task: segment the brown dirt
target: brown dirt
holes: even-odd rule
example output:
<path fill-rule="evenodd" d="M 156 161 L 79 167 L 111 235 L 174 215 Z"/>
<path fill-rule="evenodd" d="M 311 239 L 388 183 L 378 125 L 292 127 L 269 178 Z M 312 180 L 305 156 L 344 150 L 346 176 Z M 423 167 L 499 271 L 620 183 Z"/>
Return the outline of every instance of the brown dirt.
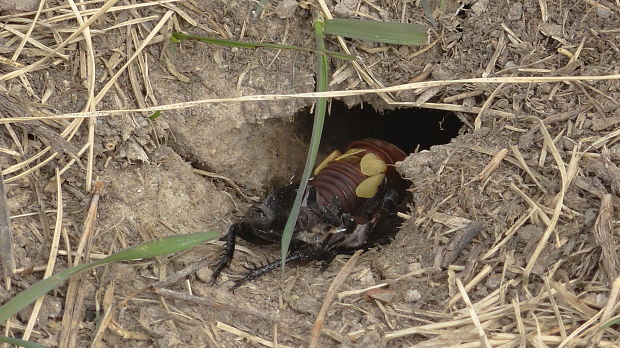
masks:
<path fill-rule="evenodd" d="M 611 291 L 617 270 L 620 194 L 620 146 L 617 133 L 620 122 L 620 86 L 616 80 L 491 85 L 476 82 L 395 92 L 396 101 L 453 104 L 468 110 L 456 114 L 466 124 L 454 141 L 411 156 L 397 167 L 411 182 L 412 202 L 403 225 L 392 244 L 366 251 L 339 291 L 362 289 L 388 282 L 386 304 L 359 293 L 335 300 L 326 316 L 319 346 L 369 346 L 474 347 L 485 342 L 492 346 L 556 346 L 605 306 L 613 307 L 617 300 Z M 90 252 L 104 255 L 161 236 L 211 230 L 223 232 L 246 211 L 253 197 L 263 197 L 269 189 L 301 173 L 308 139 L 294 119 L 299 110 L 312 106 L 309 99 L 290 99 L 275 101 L 215 103 L 164 111 L 153 121 L 147 113 L 125 113 L 96 119 L 93 173 L 106 184 Z M 130 294 L 202 260 L 215 262 L 222 246 L 208 244 L 178 255 L 105 267 L 87 274 L 83 289 L 85 316 L 78 329 L 77 346 L 91 345 L 104 309 L 104 292 L 114 283 L 113 317 L 98 346 L 262 346 L 222 328 L 224 323 L 252 335 L 293 347 L 307 346 L 313 325 L 330 284 L 349 256 L 339 256 L 324 273 L 314 266 L 288 267 L 229 293 L 227 280 L 236 279 L 248 266 L 279 256 L 278 246 L 260 247 L 241 242 L 242 249 L 216 286 L 209 284 L 210 269 L 204 268 L 167 288 L 279 317 L 277 322 L 157 296 L 152 289 Z M 447 3 L 445 11 L 435 11 L 429 49 L 380 45 L 352 40 L 346 41 L 376 80 L 387 87 L 410 82 L 482 77 L 618 75 L 620 63 L 620 8 L 610 2 L 497 2 L 481 0 Z M 265 94 L 300 93 L 315 90 L 314 54 L 283 50 L 223 48 L 190 41 L 170 47 L 167 38 L 174 26 L 192 34 L 313 47 L 312 16 L 315 2 L 270 1 L 260 18 L 253 21 L 254 1 L 173 2 L 175 12 L 154 43 L 148 46 L 97 106 L 97 110 L 128 109 L 206 99 Z M 2 169 L 31 158 L 49 145 L 62 153 L 30 175 L 10 180 L 26 169 L 4 174 L 9 212 L 12 218 L 17 273 L 10 291 L 0 286 L 0 303 L 42 278 L 38 267 L 47 263 L 56 210 L 55 168 L 63 168 L 88 141 L 87 120 L 67 146 L 57 136 L 72 120 L 46 120 L 42 125 L 54 131 L 56 138 L 15 123 L 3 130 L 0 144 Z M 48 60 L 42 68 L 24 75 L 30 85 L 17 78 L 2 82 L 0 89 L 14 109 L 5 108 L 4 117 L 51 115 L 82 111 L 88 100 L 84 40 L 63 50 L 69 60 Z M 97 92 L 122 65 L 171 5 L 157 5 L 110 12 L 92 24 Z M 64 224 L 72 251 L 78 246 L 89 199 L 85 187 L 86 154 L 63 174 Z M 336 0 L 327 3 L 334 16 L 429 23 L 415 2 L 386 0 L 357 2 Z M 61 286 L 47 296 L 31 339 L 50 346 L 58 345 L 67 286 Z M 451 251 L 450 242 L 475 225 L 483 226 L 450 266 L 441 263 Z M 598 338 L 595 330 L 582 331 L 570 344 L 609 344 L 620 339 L 615 327 Z M 365 102 L 380 110 L 395 109 L 376 94 L 342 98 L 349 106 Z M 331 90 L 372 88 L 354 72 Z M 126 26 L 105 32 L 94 31 L 150 15 L 156 18 L 132 26 L 138 42 L 133 42 Z M 458 281 L 463 283 L 484 330 L 482 339 L 467 304 L 459 297 Z M 8 31 L 1 31 L 2 56 L 11 57 L 19 42 Z M 17 62 L 25 67 L 42 57 L 42 50 L 27 45 Z M 504 147 L 508 154 L 487 178 L 478 175 Z M 549 224 L 554 229 L 527 277 L 527 268 Z M 39 23 L 32 37 L 55 48 L 54 36 Z M 54 23 L 55 29 L 76 29 L 75 17 Z M 195 168 L 215 173 L 239 185 L 242 195 L 226 179 L 197 175 Z M 572 175 L 568 164 L 579 142 L 581 156 Z M 562 161 L 572 180 L 564 188 L 557 161 Z M 12 322 L 25 325 L 32 309 L 26 309 Z M 557 223 L 552 220 L 560 191 L 564 193 Z M 1 19 L 14 26 L 32 15 Z M 337 71 L 349 62 L 331 60 L 330 72 Z M 593 322 L 599 324 L 617 313 L 611 309 Z M 58 256 L 56 270 L 67 268 L 67 257 Z M 20 68 L 5 62 L 0 67 L 6 74 Z M 612 208 L 606 215 L 601 203 L 609 195 Z M 479 129 L 473 129 L 479 108 L 484 106 Z M 542 21 L 540 3 L 547 4 L 548 20 Z M 41 21 L 61 14 L 56 9 L 41 16 Z M 328 49 L 341 50 L 336 40 L 329 39 Z M 554 140 L 553 148 L 543 137 L 546 130 Z M 21 337 L 23 330 L 18 324 L 13 335 Z M 431 323 L 444 323 L 445 327 L 425 327 Z M 400 334 L 403 329 L 414 327 L 419 330 Z"/>

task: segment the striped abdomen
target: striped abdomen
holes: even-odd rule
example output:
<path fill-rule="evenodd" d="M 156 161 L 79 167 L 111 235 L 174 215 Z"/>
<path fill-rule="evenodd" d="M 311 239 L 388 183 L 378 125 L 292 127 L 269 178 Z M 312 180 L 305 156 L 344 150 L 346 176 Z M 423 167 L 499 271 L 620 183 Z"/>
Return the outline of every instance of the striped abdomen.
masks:
<path fill-rule="evenodd" d="M 398 161 L 405 160 L 406 154 L 393 144 L 377 139 L 364 139 L 350 143 L 344 154 L 337 152 L 333 153 L 317 167 L 314 178 L 308 183 L 316 190 L 317 204 L 321 207 L 327 207 L 337 196 L 345 213 L 353 213 L 365 199 L 373 197 L 377 192 L 382 192 L 386 185 L 394 185 L 401 188 L 404 184 L 402 179 L 393 166 Z"/>

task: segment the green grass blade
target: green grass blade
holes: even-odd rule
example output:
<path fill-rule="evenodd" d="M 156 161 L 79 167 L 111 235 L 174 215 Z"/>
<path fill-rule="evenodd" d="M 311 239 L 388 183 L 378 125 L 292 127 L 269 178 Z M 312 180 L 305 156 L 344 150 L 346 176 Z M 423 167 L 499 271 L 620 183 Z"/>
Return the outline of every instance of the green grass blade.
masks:
<path fill-rule="evenodd" d="M 153 113 L 149 116 L 149 119 L 153 121 L 157 119 L 161 114 L 163 112 L 159 111 L 157 111 Z"/>
<path fill-rule="evenodd" d="M 177 32 L 173 32 L 170 39 L 174 44 L 186 40 L 195 40 L 210 44 L 228 47 L 247 48 L 265 48 L 284 49 L 311 52 L 319 52 L 337 58 L 348 60 L 355 60 L 355 56 L 334 51 L 326 50 L 325 48 L 319 49 L 314 49 L 297 46 L 271 43 L 259 43 L 220 39 L 197 35 L 193 35 Z"/>
<path fill-rule="evenodd" d="M 603 330 L 612 326 L 616 324 L 620 323 L 620 315 L 619 315 L 612 318 L 603 324 L 602 326 L 598 329 Z"/>
<path fill-rule="evenodd" d="M 31 286 L 17 295 L 0 307 L 0 323 L 4 322 L 16 313 L 53 289 L 63 284 L 72 276 L 78 273 L 94 267 L 109 263 L 154 257 L 174 253 L 203 243 L 209 240 L 219 237 L 218 232 L 204 232 L 181 235 L 175 235 L 146 242 L 111 255 L 105 258 L 91 263 L 79 265 L 71 268 L 66 269 L 48 278 L 42 280 Z"/>
<path fill-rule="evenodd" d="M 428 42 L 428 26 L 411 23 L 390 22 L 348 19 L 331 19 L 325 21 L 325 33 L 329 34 L 358 39 L 392 44 L 409 45 L 426 45 Z"/>
<path fill-rule="evenodd" d="M 0 335 L 0 342 L 8 343 L 13 345 L 20 346 L 28 348 L 47 348 L 47 347 L 38 343 L 14 338 Z"/>
<path fill-rule="evenodd" d="M 433 16 L 433 11 L 430 4 L 429 5 L 429 0 L 420 0 L 423 10 L 427 19 L 428 20 L 434 25 L 436 25 L 436 22 Z"/>
<path fill-rule="evenodd" d="M 185 250 L 210 240 L 216 239 L 220 236 L 218 232 L 201 232 L 197 233 L 175 235 L 161 238 L 146 242 L 111 255 L 101 260 L 94 262 L 102 264 L 106 263 L 123 261 L 155 257 L 174 253 Z"/>
<path fill-rule="evenodd" d="M 315 107 L 315 113 L 310 146 L 307 157 L 304 170 L 294 203 L 285 226 L 281 242 L 281 247 L 282 267 L 284 267 L 284 261 L 288 253 L 288 250 L 299 212 L 303 195 L 315 164 L 320 143 L 327 106 L 327 98 L 317 98 L 317 103 Z M 328 90 L 328 63 L 327 56 L 322 53 L 318 53 L 318 78 L 317 91 L 324 92 Z M 317 43 L 317 47 L 321 50 L 325 48 L 323 29 L 323 22 L 318 20 L 315 23 L 315 39 Z"/>

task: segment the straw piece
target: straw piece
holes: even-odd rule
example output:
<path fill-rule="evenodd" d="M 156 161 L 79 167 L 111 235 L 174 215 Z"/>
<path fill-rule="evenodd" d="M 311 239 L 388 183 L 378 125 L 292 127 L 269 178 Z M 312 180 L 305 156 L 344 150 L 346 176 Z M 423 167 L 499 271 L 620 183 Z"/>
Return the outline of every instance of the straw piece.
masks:
<path fill-rule="evenodd" d="M 115 284 L 113 281 L 107 288 L 105 292 L 102 300 L 104 313 L 95 333 L 91 346 L 94 348 L 98 348 L 103 347 L 101 340 L 106 331 L 111 324 L 113 319 L 112 315 L 114 306 L 113 307 L 114 298 Z"/>
<path fill-rule="evenodd" d="M 27 66 L 23 68 L 0 76 L 0 81 L 5 81 L 19 76 L 32 71 L 41 65 L 47 60 L 57 53 L 69 44 L 71 40 L 79 35 L 94 22 L 99 19 L 102 15 L 106 14 L 107 10 L 115 4 L 119 0 L 108 0 L 101 8 L 97 9 L 93 15 L 83 24 L 77 29 L 65 40 L 60 44 L 51 52 L 47 55 L 36 62 Z"/>
<path fill-rule="evenodd" d="M 594 336 L 592 340 L 594 346 L 601 342 L 604 332 L 605 331 L 600 329 L 607 321 L 611 319 L 618 302 L 618 298 L 620 294 L 620 276 L 613 281 L 612 285 L 609 298 L 605 306 L 602 310 L 602 314 L 600 319 L 599 330 L 594 331 Z"/>
<path fill-rule="evenodd" d="M 338 293 L 337 297 L 339 301 L 348 296 L 362 294 L 370 290 L 380 288 L 387 286 L 388 286 L 388 283 L 383 283 L 379 284 L 362 289 L 351 290 Z"/>
<path fill-rule="evenodd" d="M 569 165 L 569 173 L 567 173 L 566 166 L 561 157 L 556 146 L 550 136 L 543 121 L 539 120 L 541 131 L 545 140 L 545 144 L 550 151 L 558 167 L 561 177 L 561 190 L 555 197 L 556 203 L 551 221 L 540 240 L 530 258 L 524 271 L 524 278 L 527 279 L 546 244 L 548 239 L 555 228 L 560 216 L 565 196 L 571 181 L 576 171 L 577 164 L 581 156 L 578 152 L 579 148 L 579 144 L 574 147 Z"/>
<path fill-rule="evenodd" d="M 505 38 L 505 33 L 501 32 L 493 55 L 489 61 L 484 71 L 481 76 L 484 77 L 488 77 L 492 72 L 495 66 L 500 55 L 504 49 L 506 45 Z M 494 99 L 490 97 L 487 101 Z M 478 115 L 477 120 L 479 119 L 480 115 Z M 484 110 L 484 105 L 483 108 Z"/>
<path fill-rule="evenodd" d="M 318 346 L 318 342 L 323 324 L 324 319 L 331 304 L 335 298 L 338 290 L 351 272 L 363 250 L 358 250 L 352 255 L 334 279 L 331 284 L 325 297 L 324 301 L 315 321 L 311 334 L 311 338 L 309 346 L 311 348 L 315 348 Z"/>
<path fill-rule="evenodd" d="M 56 222 L 49 255 L 48 256 L 48 263 L 43 278 L 49 278 L 53 273 L 57 258 L 63 219 L 63 199 L 61 183 L 59 172 L 57 168 L 56 173 L 56 177 L 57 207 Z M 28 340 L 37 321 L 39 312 L 41 308 L 45 296 L 42 296 L 37 299 L 35 303 L 22 338 L 24 340 Z"/>
<path fill-rule="evenodd" d="M 494 268 L 487 264 L 483 268 L 464 288 L 466 292 L 471 290 L 474 286 L 481 282 L 486 276 L 492 272 L 493 269 Z M 446 309 L 452 307 L 458 300 L 462 298 L 462 293 L 460 292 L 453 296 L 449 299 L 444 307 Z M 457 286 L 461 281 L 457 278 Z"/>
<path fill-rule="evenodd" d="M 81 274 L 74 277 L 70 280 L 68 285 L 65 303 L 65 311 L 61 326 L 62 326 L 59 339 L 59 346 L 66 347 L 75 346 L 78 332 L 77 327 L 81 324 L 84 311 L 83 303 L 85 294 L 79 290 L 85 275 Z M 84 263 L 89 262 L 89 249 L 92 242 L 99 200 L 101 196 L 103 188 L 103 182 L 99 181 L 94 184 L 94 189 L 87 215 L 85 220 L 80 242 L 76 251 L 77 255 L 73 261 L 73 267 L 82 263 L 82 257 L 84 257 Z"/>
<path fill-rule="evenodd" d="M 532 208 L 528 213 L 524 214 L 504 233 L 505 237 L 499 242 L 493 245 L 485 254 L 481 256 L 480 260 L 482 261 L 487 259 L 494 255 L 496 252 L 512 238 L 523 224 L 533 216 L 536 210 Z"/>
<path fill-rule="evenodd" d="M 14 270 L 13 237 L 12 229 L 10 224 L 8 208 L 6 202 L 6 194 L 4 182 L 2 175 L 0 175 L 0 263 L 6 289 L 10 289 L 10 278 L 13 274 Z"/>
<path fill-rule="evenodd" d="M 620 73 L 610 75 L 564 76 L 530 77 L 509 77 L 479 78 L 448 80 L 428 81 L 371 89 L 348 90 L 320 92 L 309 92 L 293 94 L 276 94 L 243 96 L 239 97 L 203 99 L 136 109 L 123 109 L 63 114 L 59 115 L 23 118 L 8 118 L 0 119 L 0 124 L 19 122 L 27 120 L 46 119 L 56 119 L 100 117 L 139 112 L 153 112 L 165 110 L 174 110 L 198 106 L 206 104 L 274 100 L 327 98 L 353 96 L 389 92 L 395 92 L 403 90 L 411 90 L 439 86 L 446 86 L 458 84 L 512 83 L 519 84 L 571 81 L 589 81 L 620 80 Z M 596 141 L 592 146 L 600 146 L 608 140 L 620 134 L 619 129 Z M 407 103 L 399 103 L 397 105 L 410 105 Z M 506 115 L 515 116 L 511 112 Z M 427 102 L 422 105 L 432 105 Z"/>
<path fill-rule="evenodd" d="M 594 233 L 597 243 L 602 248 L 602 253 L 601 258 L 607 281 L 611 286 L 620 273 L 620 266 L 618 258 L 618 245 L 613 232 L 613 219 L 614 209 L 612 203 L 612 194 L 607 194 L 602 197 L 599 212 L 593 228 Z"/>
<path fill-rule="evenodd" d="M 508 151 L 505 147 L 499 151 L 497 153 L 492 159 L 485 167 L 473 180 L 480 180 L 482 181 L 487 179 L 498 167 L 506 156 Z"/>
<path fill-rule="evenodd" d="M 232 334 L 246 339 L 253 342 L 269 347 L 275 347 L 273 341 L 270 341 L 257 336 L 255 336 L 241 330 L 227 324 L 218 321 L 216 325 L 217 328 L 223 330 Z M 279 343 L 277 347 L 284 348 L 290 348 L 289 346 Z"/>
<path fill-rule="evenodd" d="M 474 128 L 475 130 L 479 130 L 481 128 L 482 124 L 482 114 L 488 109 L 495 98 L 502 88 L 504 87 L 505 83 L 500 83 L 494 90 L 491 94 L 485 101 L 482 106 L 480 111 L 477 115 L 474 121 Z"/>
<path fill-rule="evenodd" d="M 591 317 L 596 316 L 597 312 L 589 307 L 580 299 L 575 295 L 568 290 L 565 285 L 558 282 L 551 282 L 551 287 L 556 290 L 559 298 L 562 302 L 570 306 L 586 316 Z"/>
<path fill-rule="evenodd" d="M 214 300 L 210 298 L 194 296 L 166 289 L 156 289 L 156 293 L 164 297 L 179 299 L 207 307 L 217 312 L 229 312 L 238 315 L 244 315 L 253 316 L 262 319 L 276 322 L 279 318 L 275 315 L 241 307 Z"/>
<path fill-rule="evenodd" d="M 489 341 L 484 329 L 481 324 L 478 315 L 473 307 L 468 295 L 459 278 L 456 281 L 459 292 L 467 306 L 470 315 L 475 327 L 478 331 L 478 333 L 480 340 L 480 345 L 487 348 L 491 348 Z"/>
<path fill-rule="evenodd" d="M 519 347 L 521 348 L 525 348 L 527 339 L 526 338 L 526 334 L 523 322 L 521 315 L 521 312 L 518 298 L 515 296 L 512 301 L 513 306 L 515 314 L 515 318 L 517 323 L 517 327 L 519 334 Z"/>
<path fill-rule="evenodd" d="M 521 166 L 521 167 L 530 177 L 541 191 L 546 195 L 547 191 L 545 187 L 541 184 L 539 180 L 540 174 L 536 173 L 528 166 L 519 149 L 517 145 L 511 145 L 510 147 L 512 151 L 514 156 L 517 160 Z"/>

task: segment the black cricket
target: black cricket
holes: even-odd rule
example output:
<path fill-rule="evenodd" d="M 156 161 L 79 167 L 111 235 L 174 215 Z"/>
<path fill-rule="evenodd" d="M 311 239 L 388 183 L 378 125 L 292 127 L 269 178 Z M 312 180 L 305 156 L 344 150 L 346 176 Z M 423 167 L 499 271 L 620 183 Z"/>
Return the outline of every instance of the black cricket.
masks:
<path fill-rule="evenodd" d="M 285 263 L 305 263 L 317 260 L 322 262 L 322 267 L 326 268 L 338 253 L 346 253 L 365 247 L 376 226 L 395 214 L 397 208 L 404 199 L 407 181 L 401 178 L 394 167 L 395 162 L 405 160 L 406 154 L 395 145 L 378 139 L 367 138 L 349 144 L 344 154 L 336 150 L 318 166 L 304 193 L 299 215 L 294 230 L 289 254 Z M 213 273 L 212 282 L 215 283 L 222 271 L 230 265 L 235 251 L 236 238 L 240 237 L 254 244 L 270 244 L 279 242 L 295 197 L 297 185 L 289 184 L 270 193 L 263 202 L 250 208 L 241 221 L 233 224 L 225 237 L 225 251 Z M 282 265 L 280 260 L 250 270 L 244 277 L 235 281 L 232 290 Z"/>

